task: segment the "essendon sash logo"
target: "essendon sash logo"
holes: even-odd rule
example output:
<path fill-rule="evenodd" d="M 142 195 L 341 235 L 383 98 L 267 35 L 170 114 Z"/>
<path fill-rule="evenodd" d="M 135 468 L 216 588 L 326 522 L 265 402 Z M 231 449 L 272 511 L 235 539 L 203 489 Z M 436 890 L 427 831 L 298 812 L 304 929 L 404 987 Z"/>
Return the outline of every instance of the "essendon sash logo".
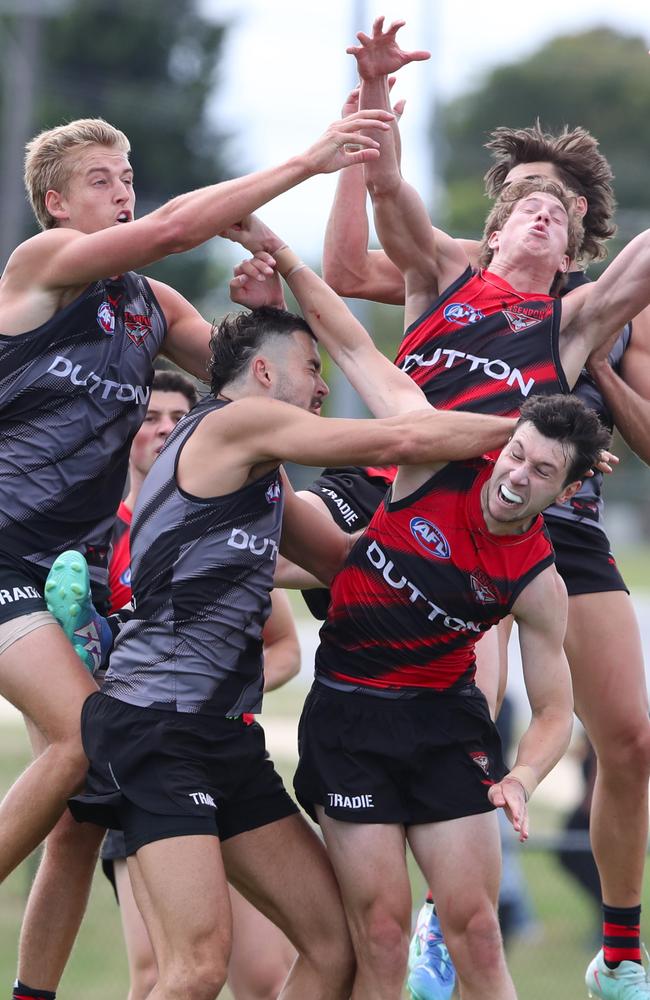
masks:
<path fill-rule="evenodd" d="M 151 316 L 130 313 L 129 311 L 125 311 L 124 316 L 125 329 L 128 336 L 137 346 L 141 346 L 145 338 L 152 330 Z"/>
<path fill-rule="evenodd" d="M 516 333 L 531 328 L 550 316 L 552 312 L 552 304 L 544 304 L 540 307 L 528 307 L 524 306 L 514 307 L 508 310 L 503 309 L 503 314 L 509 325 L 512 332 Z"/>
<path fill-rule="evenodd" d="M 482 604 L 495 603 L 498 601 L 498 596 L 490 579 L 481 569 L 475 569 L 470 575 L 470 582 L 475 599 Z"/>

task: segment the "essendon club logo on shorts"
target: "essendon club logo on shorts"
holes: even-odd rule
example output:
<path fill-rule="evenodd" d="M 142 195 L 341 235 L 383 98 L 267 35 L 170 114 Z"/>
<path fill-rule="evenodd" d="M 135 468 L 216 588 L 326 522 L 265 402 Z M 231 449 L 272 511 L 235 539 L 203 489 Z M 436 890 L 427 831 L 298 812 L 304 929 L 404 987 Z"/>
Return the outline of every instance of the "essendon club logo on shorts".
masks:
<path fill-rule="evenodd" d="M 150 316 L 132 313 L 125 310 L 124 317 L 125 330 L 130 339 L 138 346 L 142 344 L 145 338 L 152 330 L 152 321 Z"/>

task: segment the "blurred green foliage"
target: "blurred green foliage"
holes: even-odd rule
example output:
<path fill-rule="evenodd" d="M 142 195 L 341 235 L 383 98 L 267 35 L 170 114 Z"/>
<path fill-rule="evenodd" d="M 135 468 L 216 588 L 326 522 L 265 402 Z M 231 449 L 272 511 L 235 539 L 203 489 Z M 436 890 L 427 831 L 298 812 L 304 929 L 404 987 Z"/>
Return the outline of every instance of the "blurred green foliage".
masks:
<path fill-rule="evenodd" d="M 486 209 L 482 178 L 491 161 L 483 145 L 496 126 L 526 127 L 539 118 L 543 127 L 553 132 L 566 124 L 588 128 L 599 140 L 602 150 L 614 169 L 616 193 L 620 207 L 619 223 L 624 241 L 650 224 L 650 188 L 647 183 L 647 161 L 650 144 L 650 69 L 645 40 L 604 27 L 552 39 L 525 60 L 497 67 L 473 90 L 442 108 L 437 130 L 443 135 L 444 173 L 448 196 L 446 227 L 456 236 L 475 236 L 481 232 Z"/>
<path fill-rule="evenodd" d="M 124 131 L 131 141 L 138 214 L 146 213 L 177 194 L 230 177 L 224 154 L 226 139 L 207 112 L 218 82 L 218 67 L 225 35 L 225 26 L 201 17 L 196 0 L 72 0 L 60 15 L 43 21 L 32 133 L 80 117 L 102 117 Z M 146 271 L 169 283 L 195 302 L 217 279 L 209 247 L 202 247 L 188 255 L 174 257 Z M 13 44 L 15 26 L 11 17 L 0 17 L 0 46 Z"/>

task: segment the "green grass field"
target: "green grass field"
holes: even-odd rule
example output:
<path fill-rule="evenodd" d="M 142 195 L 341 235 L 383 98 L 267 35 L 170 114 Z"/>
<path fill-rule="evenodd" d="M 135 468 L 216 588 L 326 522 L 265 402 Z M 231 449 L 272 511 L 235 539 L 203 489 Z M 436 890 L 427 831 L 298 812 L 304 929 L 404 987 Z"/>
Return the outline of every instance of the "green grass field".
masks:
<path fill-rule="evenodd" d="M 582 893 L 574 887 L 548 852 L 536 849 L 534 839 L 519 852 L 535 912 L 534 932 L 513 944 L 508 957 L 521 1000 L 579 1000 L 587 995 L 582 982 L 584 971 L 592 955 L 588 942 L 593 935 L 594 915 Z M 59 991 L 60 1000 L 84 996 L 84 1000 L 123 1000 L 127 993 L 127 976 L 118 911 L 108 882 L 98 872 L 93 890 L 89 909 L 73 954 Z M 33 861 L 24 864 L 0 890 L 0 981 L 7 997 L 15 974 L 17 939 L 24 904 L 33 870 Z M 4 792 L 29 759 L 26 737 L 20 722 L 0 723 L 0 792 Z M 265 716 L 268 720 L 286 719 L 288 725 L 296 719 L 305 690 L 301 683 L 294 682 L 268 698 Z M 650 560 L 646 549 L 618 553 L 620 566 L 633 592 L 649 587 L 648 568 Z M 556 829 L 561 817 L 533 801 L 533 830 L 547 832 Z M 418 907 L 423 893 L 422 877 L 413 869 L 414 898 Z M 290 780 L 292 760 L 276 758 L 286 779 Z M 650 912 L 650 895 L 646 890 L 645 913 Z M 233 999 L 226 989 L 221 995 L 227 1000 Z"/>

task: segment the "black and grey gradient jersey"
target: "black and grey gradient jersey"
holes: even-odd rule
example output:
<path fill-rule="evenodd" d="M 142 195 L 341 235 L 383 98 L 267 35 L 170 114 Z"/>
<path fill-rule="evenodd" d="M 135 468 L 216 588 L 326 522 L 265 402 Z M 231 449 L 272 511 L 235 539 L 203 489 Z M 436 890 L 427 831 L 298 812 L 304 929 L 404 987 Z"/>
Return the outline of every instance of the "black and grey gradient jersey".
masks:
<path fill-rule="evenodd" d="M 74 547 L 87 555 L 94 583 L 106 584 L 106 555 L 127 472 L 130 444 L 145 416 L 153 375 L 153 360 L 159 352 L 166 332 L 166 320 L 146 278 L 129 271 L 117 279 L 97 281 L 40 327 L 16 336 L 0 335 L 0 550 L 48 568 L 60 552 Z"/>
<path fill-rule="evenodd" d="M 180 451 L 202 418 L 227 403 L 208 397 L 180 420 L 146 479 L 135 507 L 131 536 L 132 587 L 135 601 L 135 616 L 120 630 L 102 693 L 136 706 L 224 717 L 260 711 L 263 684 L 262 631 L 268 615 L 282 519 L 283 493 L 278 469 L 230 494 L 208 499 L 195 498 L 177 485 L 176 472 Z"/>
<path fill-rule="evenodd" d="M 586 478 L 579 490 L 567 503 L 552 505 L 544 511 L 545 518 L 556 518 L 585 524 L 605 532 L 604 517 L 604 501 L 602 496 L 603 474 L 597 471 L 594 476 Z M 614 426 L 613 416 L 595 381 L 585 367 L 580 374 L 572 392 L 597 414 L 602 423 L 612 431 Z M 619 373 L 624 354 L 629 345 L 632 334 L 632 326 L 629 322 L 622 330 L 609 355 L 609 361 L 615 372 Z M 563 295 L 589 281 L 584 272 L 579 271 L 570 273 Z"/>

